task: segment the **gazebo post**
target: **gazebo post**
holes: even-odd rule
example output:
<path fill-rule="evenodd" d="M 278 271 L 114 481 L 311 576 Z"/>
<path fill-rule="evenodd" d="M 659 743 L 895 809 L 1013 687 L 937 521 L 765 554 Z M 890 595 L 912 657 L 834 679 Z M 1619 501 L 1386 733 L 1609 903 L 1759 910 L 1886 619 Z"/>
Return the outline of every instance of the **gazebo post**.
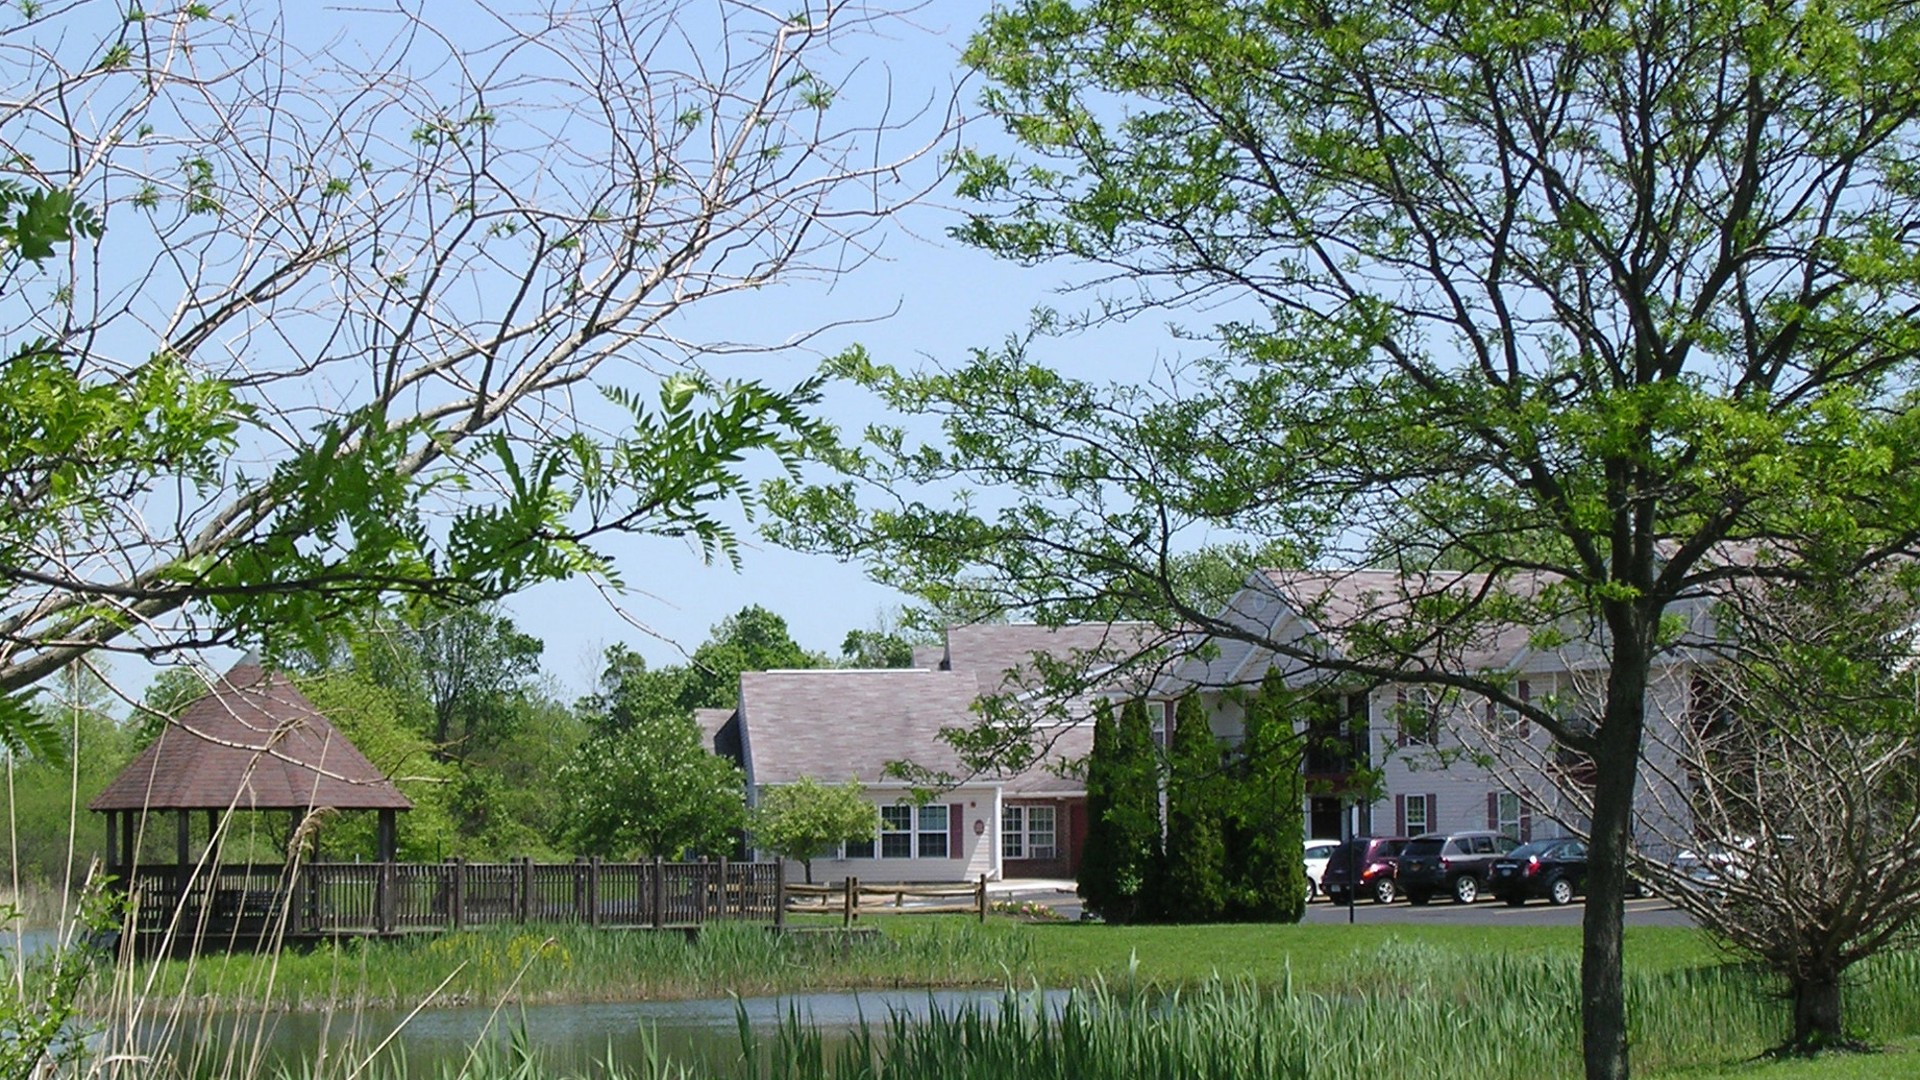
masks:
<path fill-rule="evenodd" d="M 190 811 L 185 809 L 175 811 L 176 829 L 176 862 L 175 867 L 176 889 L 176 906 L 183 906 L 187 898 L 191 871 L 189 859 L 190 841 Z"/>
<path fill-rule="evenodd" d="M 117 813 L 109 810 L 106 815 L 106 865 L 109 874 L 120 876 L 117 819 Z"/>
<path fill-rule="evenodd" d="M 396 812 L 390 808 L 378 809 L 377 825 L 378 837 L 377 843 L 379 860 L 383 862 L 395 861 L 397 854 L 397 841 Z"/>

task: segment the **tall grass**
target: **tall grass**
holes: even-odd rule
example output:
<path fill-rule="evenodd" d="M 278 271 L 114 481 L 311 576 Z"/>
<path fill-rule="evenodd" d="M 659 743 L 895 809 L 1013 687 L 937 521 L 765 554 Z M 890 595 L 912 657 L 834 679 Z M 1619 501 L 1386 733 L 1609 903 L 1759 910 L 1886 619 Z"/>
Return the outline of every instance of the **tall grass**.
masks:
<path fill-rule="evenodd" d="M 898 1016 L 842 1034 L 820 1032 L 791 1017 L 775 1032 L 758 1033 L 741 1024 L 738 1053 L 724 1061 L 678 1062 L 645 1052 L 638 1061 L 607 1063 L 595 1074 L 631 1080 L 694 1076 L 748 1080 L 1278 1080 L 1378 1080 L 1379 1076 L 1460 1077 L 1524 1080 L 1579 1074 L 1577 957 L 1466 955 L 1396 943 L 1367 958 L 1378 975 L 1343 993 L 1296 992 L 1246 979 L 1218 979 L 1164 993 L 1150 985 L 1099 984 L 1077 993 L 1058 1012 L 1035 1006 L 1036 997 L 1009 991 L 999 1003 L 916 1020 Z M 1781 1010 L 1765 981 L 1746 968 L 1722 968 L 1630 974 L 1631 1051 L 1641 1075 L 1732 1064 L 1751 1057 L 1784 1035 Z M 1850 1008 L 1889 1035 L 1920 1031 L 1920 959 L 1907 953 L 1880 961 L 1850 993 Z M 493 1049 L 442 1078 L 560 1080 L 531 1052 Z M 382 1080 L 417 1080 L 393 1062 L 380 1067 Z"/>

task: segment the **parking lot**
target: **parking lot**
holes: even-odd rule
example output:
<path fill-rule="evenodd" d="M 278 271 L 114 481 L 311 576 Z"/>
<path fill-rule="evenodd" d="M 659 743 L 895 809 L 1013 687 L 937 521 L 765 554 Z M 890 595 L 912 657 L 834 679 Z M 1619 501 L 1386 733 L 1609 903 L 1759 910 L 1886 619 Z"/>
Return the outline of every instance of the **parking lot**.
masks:
<path fill-rule="evenodd" d="M 1385 906 L 1362 901 L 1352 907 L 1352 919 L 1356 923 L 1487 925 L 1509 924 L 1578 926 L 1583 921 L 1585 906 L 1581 900 L 1558 908 L 1540 900 L 1516 908 L 1488 899 L 1466 906 L 1438 900 L 1423 907 L 1400 901 Z M 1651 897 L 1626 901 L 1626 923 L 1630 926 L 1691 926 L 1690 917 L 1661 898 Z M 1310 904 L 1302 923 L 1343 923 L 1349 921 L 1349 908 L 1318 900 Z"/>
<path fill-rule="evenodd" d="M 1362 901 L 1353 907 L 1352 918 L 1354 923 L 1482 925 L 1514 924 L 1579 926 L 1584 916 L 1584 902 L 1578 901 L 1559 908 L 1538 900 L 1517 908 L 1487 899 L 1466 906 L 1439 900 L 1425 906 L 1415 906 L 1402 899 L 1385 906 Z M 1045 880 L 1018 880 L 990 883 L 989 890 L 995 899 L 1028 900 L 1046 904 L 1068 918 L 1079 918 L 1081 904 L 1071 881 Z M 1690 917 L 1660 898 L 1629 899 L 1626 904 L 1626 921 L 1629 926 L 1691 926 Z M 1349 920 L 1348 908 L 1319 899 L 1309 904 L 1302 923 L 1343 923 Z"/>

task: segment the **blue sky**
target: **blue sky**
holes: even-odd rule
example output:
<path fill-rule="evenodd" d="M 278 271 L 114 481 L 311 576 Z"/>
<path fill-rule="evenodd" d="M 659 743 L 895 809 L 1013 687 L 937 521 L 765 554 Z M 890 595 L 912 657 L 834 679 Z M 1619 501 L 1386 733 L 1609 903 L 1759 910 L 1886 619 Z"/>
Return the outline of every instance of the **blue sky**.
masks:
<path fill-rule="evenodd" d="M 1079 309 L 1091 296 L 1065 293 L 1075 268 L 1057 265 L 1026 268 L 960 246 L 944 234 L 961 216 L 957 198 L 944 189 L 896 218 L 887 229 L 882 259 L 834 281 L 791 282 L 724 310 L 702 310 L 684 324 L 687 335 L 742 336 L 761 342 L 782 341 L 834 320 L 869 320 L 831 330 L 806 343 L 731 367 L 723 360 L 714 369 L 788 384 L 812 373 L 822 359 L 857 342 L 882 362 L 903 366 L 960 363 L 969 348 L 994 346 L 1022 330 L 1036 306 Z M 869 580 L 860 567 L 772 547 L 742 527 L 743 566 L 703 565 L 697 552 L 681 542 L 630 539 L 608 544 L 628 591 L 611 599 L 583 580 L 542 586 L 509 599 L 505 606 L 522 628 L 546 641 L 546 669 L 570 692 L 580 692 L 594 679 L 604 647 L 617 642 L 638 650 L 653 664 L 676 663 L 708 636 L 709 627 L 751 603 L 783 615 L 801 645 L 833 655 L 850 629 L 868 628 L 907 599 Z M 936 2 L 917 13 L 928 34 L 898 39 L 867 61 L 886 65 L 900 99 L 940 92 L 961 77 L 956 54 L 986 5 Z M 1135 324 L 1049 344 L 1045 357 L 1092 378 L 1136 379 L 1181 348 L 1156 325 Z M 825 414 L 849 435 L 882 416 L 873 402 L 844 386 L 831 394 Z M 962 137 L 970 144 L 994 144 L 1000 135 L 990 123 L 973 122 Z M 970 114 L 977 87 L 961 90 Z M 847 109 L 863 103 L 843 98 Z"/>

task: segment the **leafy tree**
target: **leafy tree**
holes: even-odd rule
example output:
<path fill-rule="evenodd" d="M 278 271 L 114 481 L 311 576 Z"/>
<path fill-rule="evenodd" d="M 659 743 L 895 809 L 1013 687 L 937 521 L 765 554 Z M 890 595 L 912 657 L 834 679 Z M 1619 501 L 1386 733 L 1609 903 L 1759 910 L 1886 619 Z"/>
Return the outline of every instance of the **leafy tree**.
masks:
<path fill-rule="evenodd" d="M 1122 705 L 1116 721 L 1110 704 L 1102 705 L 1095 721 L 1093 744 L 1087 766 L 1088 830 L 1079 871 L 1078 891 L 1089 910 L 1110 922 L 1126 924 L 1154 914 L 1152 888 L 1160 879 L 1161 840 L 1159 770 L 1145 701 L 1133 698 Z"/>
<path fill-rule="evenodd" d="M 58 735 L 51 753 L 7 754 L 7 806 L 13 870 L 27 883 L 52 887 L 64 897 L 83 882 L 91 858 L 104 855 L 104 832 L 84 806 L 106 786 L 135 752 L 131 739 L 109 711 L 112 700 L 104 683 L 84 665 L 75 665 L 61 671 L 37 697 L 34 706 L 38 721 Z"/>
<path fill-rule="evenodd" d="M 643 657 L 620 644 L 609 647 L 599 689 L 581 702 L 581 710 L 598 730 L 609 732 L 625 731 L 646 717 L 687 716 L 699 708 L 730 708 L 737 703 L 739 678 L 744 671 L 827 667 L 825 658 L 805 650 L 792 639 L 784 619 L 760 606 L 749 606 L 712 627 L 709 638 L 694 650 L 687 664 L 650 669 Z"/>
<path fill-rule="evenodd" d="M 403 861 L 436 862 L 460 852 L 450 805 L 455 771 L 437 758 L 429 740 L 408 721 L 405 695 L 343 671 L 298 680 L 300 689 L 342 734 L 413 803 L 413 809 L 396 817 L 397 856 Z M 375 816 L 367 813 L 347 813 L 323 825 L 316 854 L 323 858 L 350 859 L 371 857 L 377 850 Z"/>
<path fill-rule="evenodd" d="M 876 829 L 876 811 L 858 780 L 831 787 L 804 775 L 797 782 L 765 788 L 748 819 L 754 845 L 782 858 L 801 862 L 808 885 L 812 883 L 811 860 L 842 843 L 872 840 Z"/>
<path fill-rule="evenodd" d="M 690 716 L 676 717 L 644 717 L 625 730 L 595 737 L 583 744 L 558 778 L 567 799 L 566 837 L 577 852 L 615 857 L 679 858 L 690 852 L 712 851 L 727 845 L 744 823 L 744 778 L 736 766 L 702 748 L 699 730 Z"/>
<path fill-rule="evenodd" d="M 1258 921 L 1297 922 L 1304 914 L 1308 891 L 1302 866 L 1304 786 L 1292 705 L 1295 697 L 1278 674 L 1270 673 L 1257 693 L 1247 699 L 1239 774 L 1233 787 L 1232 842 L 1229 859 L 1229 909 L 1236 917 Z"/>
<path fill-rule="evenodd" d="M 891 580 L 930 596 L 959 577 L 1043 618 L 1069 621 L 1125 598 L 1169 627 L 1256 647 L 1329 680 L 1423 682 L 1494 700 L 1593 763 L 1595 782 L 1581 993 L 1586 1076 L 1614 1080 L 1629 1074 L 1620 959 L 1629 841 L 1651 670 L 1680 640 L 1678 605 L 1728 581 L 1802 578 L 1809 532 L 1851 536 L 1855 569 L 1913 554 L 1920 521 L 1912 396 L 1920 338 L 1920 268 L 1906 239 L 1919 229 L 1920 19 L 1906 4 L 1594 3 L 1328 5 L 1318 0 L 1208 4 L 1139 0 L 1024 0 L 993 12 L 967 53 L 1017 150 L 963 155 L 961 191 L 981 201 L 962 238 L 1011 258 L 1089 263 L 1111 284 L 1091 318 L 1200 311 L 1215 352 L 1153 385 L 1101 386 L 1047 370 L 1022 341 L 938 374 L 899 373 L 854 354 L 836 364 L 926 431 L 929 418 L 944 426 L 940 446 L 889 427 L 837 461 L 856 481 L 773 492 L 787 540 L 863 558 Z M 1193 603 L 1166 569 L 1195 536 L 1225 534 L 1292 543 L 1303 567 L 1401 570 L 1403 586 L 1366 610 L 1314 610 L 1332 651 Z M 1459 658 L 1500 627 L 1522 628 L 1541 646 L 1580 640 L 1607 674 L 1591 729 L 1521 697 L 1513 672 L 1480 670 Z"/>
<path fill-rule="evenodd" d="M 749 458 L 789 464 L 825 431 L 813 418 L 818 383 L 779 386 L 730 379 L 683 326 L 685 315 L 733 292 L 841 270 L 895 208 L 919 194 L 916 172 L 944 128 L 939 112 L 866 101 L 847 49 L 887 16 L 837 0 L 788 13 L 661 2 L 518 15 L 487 8 L 449 24 L 403 8 L 359 18 L 351 40 L 311 34 L 299 18 L 240 10 L 212 19 L 200 3 L 134 13 L 112 5 L 45 5 L 8 32 L 1 142 L 31 178 L 0 184 L 0 337 L 14 345 L 0 373 L 0 474 L 8 478 L 0 532 L 1 693 L 20 691 L 95 648 L 161 656 L 235 641 L 309 641 L 343 615 L 404 593 L 477 600 L 576 573 L 622 585 L 598 543 L 617 533 L 685 537 L 708 559 L 738 556 L 728 505 L 750 511 Z"/>
<path fill-rule="evenodd" d="M 1164 916 L 1175 921 L 1214 922 L 1227 912 L 1229 897 L 1226 832 L 1227 785 L 1222 782 L 1222 753 L 1197 695 L 1187 695 L 1178 702 L 1169 749 L 1165 875 L 1159 891 Z"/>

